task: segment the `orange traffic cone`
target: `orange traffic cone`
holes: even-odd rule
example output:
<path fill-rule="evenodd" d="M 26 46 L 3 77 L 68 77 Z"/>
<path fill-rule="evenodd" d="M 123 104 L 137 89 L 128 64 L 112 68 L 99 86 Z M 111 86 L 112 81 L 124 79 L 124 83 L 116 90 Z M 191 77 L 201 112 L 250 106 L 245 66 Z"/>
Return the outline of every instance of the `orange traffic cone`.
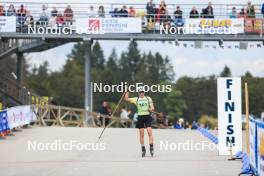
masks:
<path fill-rule="evenodd" d="M 0 134 L 0 138 L 4 138 L 5 139 L 6 138 L 4 134 L 1 132 Z"/>

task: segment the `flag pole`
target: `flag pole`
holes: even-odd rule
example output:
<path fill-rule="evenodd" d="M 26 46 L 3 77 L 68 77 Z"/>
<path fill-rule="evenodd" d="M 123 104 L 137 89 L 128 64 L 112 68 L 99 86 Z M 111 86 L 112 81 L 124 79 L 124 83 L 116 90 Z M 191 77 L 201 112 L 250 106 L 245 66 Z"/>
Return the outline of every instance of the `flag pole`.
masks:
<path fill-rule="evenodd" d="M 248 89 L 248 85 L 246 81 L 245 84 L 245 105 L 246 121 L 246 149 L 248 156 L 250 153 L 249 138 L 249 98 Z"/>

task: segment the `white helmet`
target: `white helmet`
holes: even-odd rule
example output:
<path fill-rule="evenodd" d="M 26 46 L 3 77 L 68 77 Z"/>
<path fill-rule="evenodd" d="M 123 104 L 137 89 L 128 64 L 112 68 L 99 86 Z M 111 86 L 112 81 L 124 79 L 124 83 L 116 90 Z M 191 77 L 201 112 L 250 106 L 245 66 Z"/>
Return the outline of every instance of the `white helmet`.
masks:
<path fill-rule="evenodd" d="M 137 88 L 137 92 L 145 92 L 144 87 L 142 86 Z"/>

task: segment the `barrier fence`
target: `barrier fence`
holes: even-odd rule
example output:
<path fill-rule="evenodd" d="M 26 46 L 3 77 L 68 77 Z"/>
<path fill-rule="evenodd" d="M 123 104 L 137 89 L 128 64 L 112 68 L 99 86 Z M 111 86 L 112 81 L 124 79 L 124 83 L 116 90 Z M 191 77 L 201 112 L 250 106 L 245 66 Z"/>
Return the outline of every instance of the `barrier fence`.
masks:
<path fill-rule="evenodd" d="M 32 110 L 30 105 L 26 105 L 24 106 L 20 106 L 14 107 L 1 111 L 0 112 L 0 136 L 3 137 L 11 132 L 10 131 L 10 130 L 15 128 L 30 124 L 32 122 L 36 121 L 37 118 L 33 110 Z"/>
<path fill-rule="evenodd" d="M 249 156 L 250 160 L 250 163 L 253 169 L 253 170 L 257 171 L 258 175 L 262 176 L 263 174 L 264 176 L 264 122 L 260 121 L 261 120 L 256 120 L 252 117 L 250 117 L 249 129 L 250 147 L 250 152 Z"/>
<path fill-rule="evenodd" d="M 0 111 L 0 137 L 3 137 L 8 134 L 11 130 L 19 127 L 23 127 L 24 125 L 28 125 L 32 123 L 44 126 L 54 126 L 54 125 L 63 127 L 68 126 L 82 127 L 86 126 L 86 122 L 84 118 L 85 113 L 84 109 L 59 106 L 50 105 L 46 104 L 40 104 L 38 105 L 31 105 L 17 106 Z M 112 127 L 119 127 L 128 128 L 133 126 L 133 121 L 129 119 L 122 119 L 119 117 L 111 117 L 96 113 L 90 113 L 90 117 L 93 122 L 92 127 L 105 127 L 103 126 Z"/>
<path fill-rule="evenodd" d="M 246 174 L 263 176 L 264 174 L 264 122 L 260 120 L 255 119 L 254 117 L 250 116 L 249 119 L 249 140 L 248 146 L 249 144 L 249 153 L 244 152 L 240 151 L 235 154 L 235 158 L 233 159 L 241 159 L 244 166 L 240 169 L 242 170 L 240 174 L 241 175 Z"/>

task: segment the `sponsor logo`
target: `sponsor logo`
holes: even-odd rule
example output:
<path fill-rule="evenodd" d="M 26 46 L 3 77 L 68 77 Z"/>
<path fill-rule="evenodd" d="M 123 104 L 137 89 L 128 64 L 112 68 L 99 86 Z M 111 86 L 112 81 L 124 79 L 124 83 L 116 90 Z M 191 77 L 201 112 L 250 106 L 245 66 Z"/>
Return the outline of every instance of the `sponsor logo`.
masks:
<path fill-rule="evenodd" d="M 89 18 L 88 23 L 89 30 L 94 31 L 99 31 L 100 27 L 100 20 L 98 19 L 90 19 Z"/>

